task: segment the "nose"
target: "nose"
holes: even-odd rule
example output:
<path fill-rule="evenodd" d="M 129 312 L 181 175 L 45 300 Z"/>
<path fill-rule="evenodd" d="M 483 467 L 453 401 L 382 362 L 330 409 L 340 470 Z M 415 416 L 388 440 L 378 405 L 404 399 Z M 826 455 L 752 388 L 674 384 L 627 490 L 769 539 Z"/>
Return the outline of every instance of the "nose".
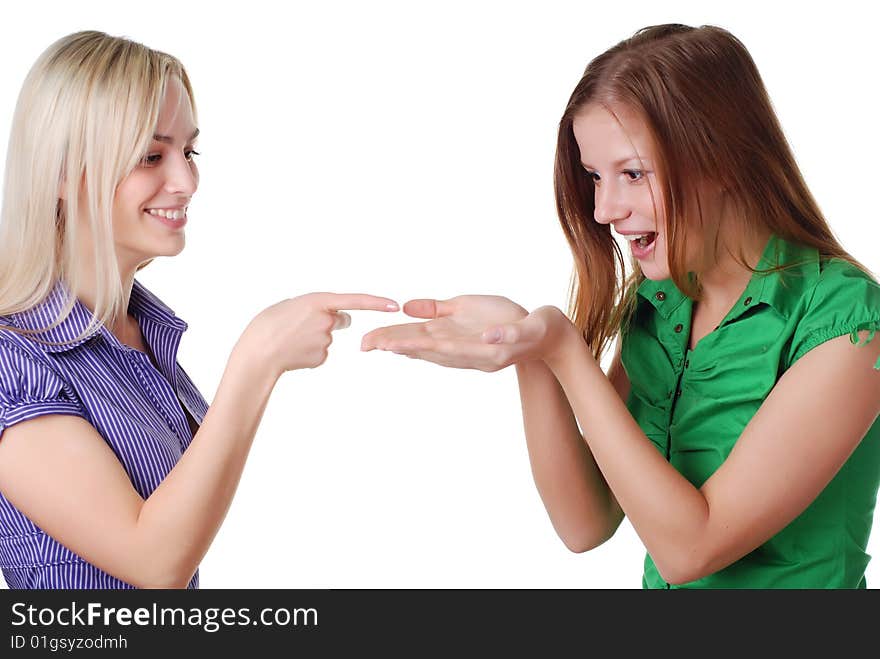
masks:
<path fill-rule="evenodd" d="M 165 185 L 166 192 L 170 194 L 192 196 L 197 189 L 199 180 L 198 171 L 194 162 L 187 160 L 184 154 L 180 153 L 166 159 L 167 167 Z"/>
<path fill-rule="evenodd" d="M 597 223 L 603 224 L 607 224 L 624 219 L 630 215 L 630 210 L 622 193 L 613 181 L 603 181 L 601 185 L 596 185 L 594 196 L 595 205 L 594 212 L 594 218 Z"/>

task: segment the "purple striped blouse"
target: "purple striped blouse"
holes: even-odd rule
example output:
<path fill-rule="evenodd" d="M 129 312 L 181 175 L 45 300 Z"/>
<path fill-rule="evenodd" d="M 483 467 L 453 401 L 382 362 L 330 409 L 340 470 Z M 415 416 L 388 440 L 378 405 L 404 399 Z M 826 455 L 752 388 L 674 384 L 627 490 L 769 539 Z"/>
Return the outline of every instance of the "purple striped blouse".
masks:
<path fill-rule="evenodd" d="M 147 499 L 181 457 L 191 441 L 191 432 L 183 407 L 200 426 L 209 405 L 176 360 L 180 339 L 188 325 L 135 279 L 130 297 L 129 312 L 138 320 L 145 342 L 156 359 L 158 370 L 147 355 L 118 341 L 104 326 L 77 342 L 69 342 L 87 326 L 92 313 L 78 301 L 64 323 L 38 336 L 45 341 L 66 342 L 64 346 L 46 346 L 20 334 L 0 328 L 0 442 L 4 428 L 46 414 L 78 415 L 92 424 L 118 457 L 138 494 Z M 99 569 L 54 540 L 19 511 L 0 492 L 0 566 L 9 588 L 133 588 Z M 1 324 L 33 329 L 49 326 L 62 309 L 67 288 L 60 281 L 45 302 L 29 310 L 0 318 Z M 199 578 L 197 570 L 187 587 L 198 588 Z"/>

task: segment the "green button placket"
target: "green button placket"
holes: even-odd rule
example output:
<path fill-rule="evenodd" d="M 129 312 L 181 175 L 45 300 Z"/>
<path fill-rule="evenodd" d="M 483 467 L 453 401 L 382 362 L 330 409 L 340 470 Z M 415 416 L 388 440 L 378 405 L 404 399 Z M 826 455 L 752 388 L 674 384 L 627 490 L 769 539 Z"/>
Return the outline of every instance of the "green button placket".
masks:
<path fill-rule="evenodd" d="M 665 455 L 668 462 L 671 458 L 671 426 L 683 383 L 684 365 L 690 356 L 687 346 L 690 333 L 692 301 L 685 296 L 676 296 L 669 300 L 664 290 L 658 290 L 653 295 L 654 305 L 660 313 L 662 325 L 658 330 L 662 341 L 667 347 L 670 359 L 670 363 L 674 370 L 676 384 L 668 394 L 670 399 L 667 422 L 666 448 Z"/>
<path fill-rule="evenodd" d="M 663 317 L 661 334 L 663 343 L 668 347 L 671 364 L 676 374 L 676 384 L 670 393 L 670 402 L 667 422 L 666 449 L 665 455 L 667 462 L 671 462 L 671 427 L 682 385 L 685 368 L 684 364 L 688 362 L 690 357 L 690 352 L 687 347 L 690 333 L 692 303 L 689 298 L 684 297 L 678 301 L 677 305 L 674 300 L 668 302 L 667 297 L 663 291 L 659 291 L 654 295 L 655 305 L 659 311 L 661 306 L 669 304 L 676 305 L 673 309 L 662 309 L 661 316 Z M 664 581 L 666 589 L 671 589 L 671 584 Z"/>

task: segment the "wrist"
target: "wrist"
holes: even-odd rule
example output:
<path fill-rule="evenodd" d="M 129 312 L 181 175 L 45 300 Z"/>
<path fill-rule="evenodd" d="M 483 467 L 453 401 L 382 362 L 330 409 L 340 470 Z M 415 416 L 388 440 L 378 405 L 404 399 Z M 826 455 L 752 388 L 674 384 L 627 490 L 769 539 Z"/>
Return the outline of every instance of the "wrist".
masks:
<path fill-rule="evenodd" d="M 283 372 L 278 368 L 279 360 L 273 354 L 271 341 L 262 339 L 252 334 L 250 326 L 241 336 L 233 348 L 229 361 L 229 366 L 246 374 L 251 379 L 270 382 L 273 386 Z"/>
<path fill-rule="evenodd" d="M 237 409 L 246 418 L 247 412 L 263 408 L 277 383 L 278 376 L 269 368 L 268 363 L 245 342 L 239 341 L 233 349 L 228 360 L 212 404 L 221 403 L 220 407 L 230 406 L 229 409 Z"/>
<path fill-rule="evenodd" d="M 554 373 L 564 363 L 568 361 L 572 351 L 582 339 L 580 332 L 562 311 L 553 306 L 547 314 L 547 336 L 542 354 L 542 360 Z"/>

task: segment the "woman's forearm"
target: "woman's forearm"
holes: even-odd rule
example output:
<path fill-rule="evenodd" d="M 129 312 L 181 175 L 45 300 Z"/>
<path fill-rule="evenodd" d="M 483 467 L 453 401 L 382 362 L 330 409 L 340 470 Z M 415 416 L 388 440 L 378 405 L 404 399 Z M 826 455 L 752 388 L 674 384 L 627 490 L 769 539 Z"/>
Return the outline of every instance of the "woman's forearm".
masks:
<path fill-rule="evenodd" d="M 637 424 L 574 328 L 564 332 L 553 353 L 546 356 L 545 361 L 559 382 L 576 416 L 584 430 L 584 437 L 609 486 L 666 580 L 675 581 L 691 562 L 689 554 L 695 547 L 708 519 L 708 504 L 702 494 L 663 458 Z"/>
<path fill-rule="evenodd" d="M 610 537 L 619 526 L 622 514 L 611 495 L 607 484 L 581 434 L 567 399 L 555 376 L 541 360 L 516 364 L 519 385 L 525 434 L 533 478 L 555 530 L 568 548 L 577 552 L 585 551 L 599 545 Z"/>
<path fill-rule="evenodd" d="M 185 587 L 205 554 L 225 517 L 238 484 L 257 429 L 278 376 L 251 346 L 240 341 L 232 352 L 212 403 L 199 430 L 177 464 L 142 506 L 137 525 L 138 546 L 145 548 L 145 554 L 155 567 L 149 571 L 159 575 L 159 584 L 169 587 Z"/>

